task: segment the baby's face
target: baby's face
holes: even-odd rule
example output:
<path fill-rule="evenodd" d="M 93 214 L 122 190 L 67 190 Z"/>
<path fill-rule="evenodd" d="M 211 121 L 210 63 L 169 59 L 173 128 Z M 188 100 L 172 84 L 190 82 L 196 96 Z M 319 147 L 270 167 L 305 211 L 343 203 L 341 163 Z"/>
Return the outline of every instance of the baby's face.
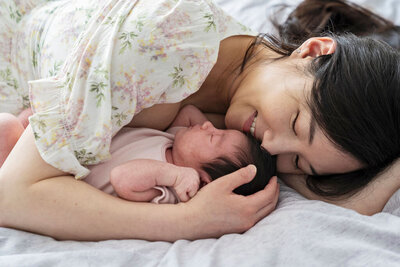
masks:
<path fill-rule="evenodd" d="M 181 129 L 176 133 L 172 151 L 173 160 L 176 165 L 190 167 L 194 168 L 198 171 L 203 163 L 209 163 L 219 157 L 224 156 L 234 159 L 239 147 L 244 148 L 248 146 L 247 137 L 242 132 L 235 130 L 223 130 L 217 129 L 208 121 L 201 125 L 196 125 L 192 127 Z"/>

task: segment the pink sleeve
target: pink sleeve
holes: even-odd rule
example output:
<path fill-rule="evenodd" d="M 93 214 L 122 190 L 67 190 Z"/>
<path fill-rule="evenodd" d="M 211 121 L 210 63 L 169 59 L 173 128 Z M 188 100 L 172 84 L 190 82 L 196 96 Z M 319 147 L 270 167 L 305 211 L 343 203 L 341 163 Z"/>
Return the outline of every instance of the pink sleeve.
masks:
<path fill-rule="evenodd" d="M 151 201 L 152 203 L 161 204 L 176 204 L 180 202 L 179 198 L 176 195 L 174 191 L 170 187 L 164 186 L 155 186 L 154 188 L 160 191 L 162 194 L 156 197 Z"/>

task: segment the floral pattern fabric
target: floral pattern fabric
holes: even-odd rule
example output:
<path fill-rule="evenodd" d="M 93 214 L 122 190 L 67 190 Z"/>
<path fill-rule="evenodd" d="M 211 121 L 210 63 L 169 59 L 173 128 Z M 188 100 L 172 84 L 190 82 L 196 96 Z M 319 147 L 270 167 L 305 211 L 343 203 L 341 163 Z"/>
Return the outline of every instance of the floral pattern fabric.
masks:
<path fill-rule="evenodd" d="M 13 39 L 17 29 L 23 17 L 24 17 L 35 7 L 39 6 L 48 1 L 44 0 L 2 0 L 0 3 L 0 112 L 7 112 L 16 114 L 23 109 L 29 107 L 29 101 L 28 90 L 26 82 L 22 85 L 19 79 L 18 68 L 16 70 L 15 61 L 12 55 L 13 45 Z"/>
<path fill-rule="evenodd" d="M 75 175 L 76 179 L 83 178 L 89 172 L 85 165 L 96 164 L 110 157 L 109 148 L 112 137 L 138 113 L 144 109 L 160 103 L 177 103 L 197 91 L 216 62 L 220 41 L 230 36 L 242 34 L 255 35 L 252 31 L 237 22 L 209 0 L 90 0 L 46 1 L 42 0 L 45 4 L 36 8 L 15 22 L 18 27 L 12 34 L 9 89 L 1 89 L 0 96 L 8 101 L 0 101 L 0 108 L 4 110 L 3 103 L 9 103 L 6 94 L 12 89 L 22 96 L 17 112 L 26 106 L 26 94 L 29 88 L 29 98 L 34 114 L 30 119 L 39 151 L 44 160 L 56 168 Z"/>

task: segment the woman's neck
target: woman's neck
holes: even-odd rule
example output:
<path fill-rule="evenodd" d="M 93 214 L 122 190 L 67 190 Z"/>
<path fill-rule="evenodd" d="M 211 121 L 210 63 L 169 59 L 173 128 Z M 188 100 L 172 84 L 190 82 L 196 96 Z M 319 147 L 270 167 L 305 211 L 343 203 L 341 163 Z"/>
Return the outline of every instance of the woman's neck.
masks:
<path fill-rule="evenodd" d="M 221 42 L 217 61 L 204 82 L 198 91 L 184 100 L 182 103 L 184 105 L 191 104 L 196 106 L 206 113 L 216 113 L 225 114 L 230 104 L 230 102 L 236 90 L 239 86 L 242 78 L 239 74 L 241 64 L 247 49 L 254 39 L 252 36 L 233 36 L 226 39 Z"/>

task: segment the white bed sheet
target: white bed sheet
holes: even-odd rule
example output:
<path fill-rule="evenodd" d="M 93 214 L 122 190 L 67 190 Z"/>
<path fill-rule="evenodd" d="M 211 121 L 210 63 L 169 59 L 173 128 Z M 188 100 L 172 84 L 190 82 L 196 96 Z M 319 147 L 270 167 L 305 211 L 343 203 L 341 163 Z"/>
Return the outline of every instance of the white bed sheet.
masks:
<path fill-rule="evenodd" d="M 95 242 L 57 241 L 51 238 L 21 231 L 0 227 L 0 266 L 177 266 L 386 266 L 400 266 L 400 190 L 390 199 L 383 212 L 372 216 L 363 216 L 353 211 L 318 201 L 308 201 L 286 186 L 282 185 L 277 209 L 244 234 L 230 234 L 217 239 L 208 239 L 193 241 L 180 240 L 174 243 L 162 242 L 149 242 L 141 240 L 114 240 Z M 216 0 L 221 6 L 244 23 L 254 29 L 266 32 L 270 30 L 269 25 L 265 23 L 270 7 L 277 3 L 297 3 L 299 0 L 250 0 Z M 399 20 L 400 4 L 394 0 L 375 0 L 358 0 L 357 3 L 366 3 L 376 11 L 388 18 Z"/>
<path fill-rule="evenodd" d="M 115 240 L 96 242 L 56 241 L 51 238 L 15 230 L 0 228 L 0 266 L 162 266 L 308 266 L 399 266 L 400 256 L 400 191 L 390 199 L 395 205 L 391 213 L 383 212 L 370 217 L 360 215 L 356 212 L 318 201 L 306 200 L 283 185 L 278 209 L 244 234 L 230 234 L 217 239 L 208 239 L 193 241 L 180 240 L 174 243 L 162 242 L 150 242 L 139 240 Z"/>

